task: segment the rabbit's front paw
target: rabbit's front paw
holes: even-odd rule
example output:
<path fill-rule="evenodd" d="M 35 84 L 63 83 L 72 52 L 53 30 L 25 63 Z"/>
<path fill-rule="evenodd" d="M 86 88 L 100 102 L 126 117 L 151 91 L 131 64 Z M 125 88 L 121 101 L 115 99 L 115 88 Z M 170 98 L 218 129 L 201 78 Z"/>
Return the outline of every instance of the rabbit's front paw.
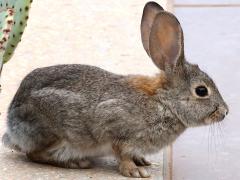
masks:
<path fill-rule="evenodd" d="M 137 167 L 133 161 L 122 161 L 121 163 L 120 161 L 119 169 L 121 174 L 128 177 L 141 178 L 145 178 L 150 177 L 150 176 L 147 170 L 143 167 Z"/>
<path fill-rule="evenodd" d="M 136 156 L 133 158 L 134 163 L 138 166 L 150 166 L 151 164 L 151 162 L 147 161 L 144 157 Z"/>

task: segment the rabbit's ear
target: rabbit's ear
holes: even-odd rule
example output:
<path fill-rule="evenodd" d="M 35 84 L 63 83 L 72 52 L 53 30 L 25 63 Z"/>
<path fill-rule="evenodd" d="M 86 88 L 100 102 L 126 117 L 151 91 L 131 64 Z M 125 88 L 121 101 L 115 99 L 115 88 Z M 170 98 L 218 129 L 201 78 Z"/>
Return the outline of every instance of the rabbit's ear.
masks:
<path fill-rule="evenodd" d="M 149 42 L 150 34 L 154 20 L 156 16 L 159 12 L 164 11 L 164 9 L 158 4 L 154 2 L 148 2 L 145 6 L 143 12 L 141 23 L 141 33 L 142 41 L 144 48 L 150 57 Z"/>
<path fill-rule="evenodd" d="M 181 26 L 179 22 L 176 17 L 172 14 L 168 12 L 164 11 L 162 11 L 157 14 L 153 23 L 152 28 L 150 33 L 149 44 L 150 55 L 153 61 L 161 70 L 165 70 L 167 66 L 172 68 L 171 69 L 175 68 L 184 63 L 184 49 L 183 34 Z"/>

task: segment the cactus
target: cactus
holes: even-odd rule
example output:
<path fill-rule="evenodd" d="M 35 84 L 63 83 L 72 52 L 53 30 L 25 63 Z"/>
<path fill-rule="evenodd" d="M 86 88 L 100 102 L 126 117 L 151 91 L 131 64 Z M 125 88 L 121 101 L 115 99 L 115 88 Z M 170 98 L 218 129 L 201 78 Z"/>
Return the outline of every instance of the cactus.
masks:
<path fill-rule="evenodd" d="M 3 64 L 10 60 L 18 44 L 21 40 L 22 35 L 27 23 L 30 6 L 32 2 L 32 0 L 0 0 L 0 77 Z"/>

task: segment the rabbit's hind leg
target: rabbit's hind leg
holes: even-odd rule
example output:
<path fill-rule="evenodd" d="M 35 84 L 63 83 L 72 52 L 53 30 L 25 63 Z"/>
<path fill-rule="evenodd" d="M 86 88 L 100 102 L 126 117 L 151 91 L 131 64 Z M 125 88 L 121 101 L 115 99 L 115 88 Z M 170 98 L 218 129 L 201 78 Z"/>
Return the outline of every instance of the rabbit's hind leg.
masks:
<path fill-rule="evenodd" d="M 80 169 L 91 168 L 91 162 L 89 159 L 82 157 L 78 157 L 74 156 L 74 153 L 70 152 L 69 151 L 69 147 L 65 147 L 61 145 L 63 145 L 63 143 L 56 143 L 42 151 L 37 151 L 31 152 L 26 154 L 29 159 L 34 162 L 46 164 L 48 164 L 60 167 L 67 168 L 76 169 Z"/>
<path fill-rule="evenodd" d="M 56 159 L 52 158 L 54 157 L 49 156 L 44 153 L 38 152 L 34 152 L 32 153 L 27 153 L 27 156 L 31 161 L 39 163 L 48 164 L 55 166 L 66 168 L 75 169 L 84 169 L 91 168 L 91 162 L 87 159 L 71 159 L 63 161 Z"/>
<path fill-rule="evenodd" d="M 8 115 L 7 128 L 7 132 L 3 135 L 2 140 L 3 144 L 7 147 L 24 153 L 31 152 L 41 149 L 43 147 L 47 147 L 58 140 L 59 138 L 54 129 L 53 125 L 49 125 L 49 121 L 47 117 L 37 110 L 37 108 L 29 104 L 25 104 L 18 107 L 13 107 L 9 109 Z"/>

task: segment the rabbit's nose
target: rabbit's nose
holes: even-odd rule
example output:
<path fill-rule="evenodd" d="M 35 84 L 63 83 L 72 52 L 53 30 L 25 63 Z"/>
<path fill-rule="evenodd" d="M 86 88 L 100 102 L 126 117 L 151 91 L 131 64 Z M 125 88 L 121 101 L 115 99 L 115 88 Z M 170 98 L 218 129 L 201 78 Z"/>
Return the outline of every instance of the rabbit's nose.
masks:
<path fill-rule="evenodd" d="M 225 116 L 228 115 L 229 111 L 229 109 L 227 105 L 225 104 L 224 108 L 225 106 Z"/>
<path fill-rule="evenodd" d="M 225 116 L 228 115 L 229 111 L 227 108 L 225 115 Z"/>
<path fill-rule="evenodd" d="M 220 113 L 224 115 L 224 118 L 227 114 L 228 116 L 229 110 L 226 104 L 225 106 L 224 106 L 220 106 L 219 108 L 219 112 L 222 112 Z"/>

